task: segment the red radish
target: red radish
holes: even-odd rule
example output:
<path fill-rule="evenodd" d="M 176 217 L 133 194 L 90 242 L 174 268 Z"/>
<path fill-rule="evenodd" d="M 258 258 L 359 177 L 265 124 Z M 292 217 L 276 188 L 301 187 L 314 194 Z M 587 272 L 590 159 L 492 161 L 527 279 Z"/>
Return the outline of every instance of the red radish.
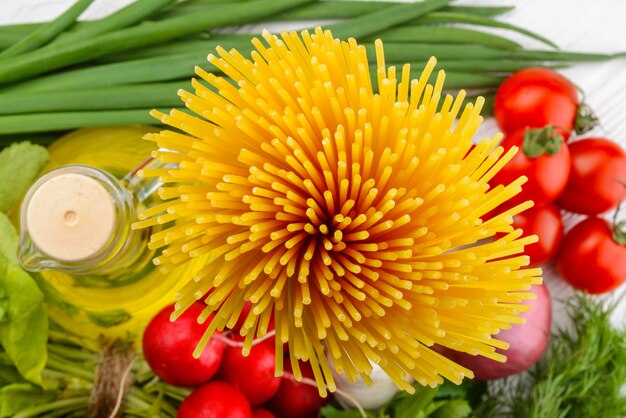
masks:
<path fill-rule="evenodd" d="M 276 395 L 266 406 L 275 414 L 276 418 L 314 418 L 318 417 L 320 409 L 330 401 L 330 396 L 327 398 L 322 398 L 319 394 L 318 389 L 308 384 L 295 381 L 291 372 L 291 365 L 287 362 L 285 365 L 285 374 L 281 380 L 280 387 Z M 300 362 L 300 366 L 303 376 L 310 379 L 314 378 L 313 372 L 309 364 Z"/>
<path fill-rule="evenodd" d="M 552 306 L 550 296 L 545 285 L 537 285 L 532 287 L 532 291 L 538 296 L 536 300 L 523 302 L 533 307 L 520 315 L 526 319 L 526 324 L 518 325 L 512 325 L 511 329 L 502 331 L 494 337 L 510 344 L 509 350 L 495 350 L 507 356 L 507 361 L 502 363 L 480 356 L 475 356 L 446 348 L 439 350 L 442 354 L 461 365 L 473 371 L 477 380 L 492 380 L 512 375 L 526 370 L 540 359 L 547 348 L 552 316 Z"/>
<path fill-rule="evenodd" d="M 281 378 L 275 377 L 275 352 L 273 346 L 263 342 L 253 346 L 248 357 L 243 356 L 240 347 L 228 347 L 225 352 L 218 374 L 219 379 L 236 387 L 244 394 L 252 406 L 260 405 L 273 397 L 277 392 L 281 382 Z"/>
<path fill-rule="evenodd" d="M 197 388 L 184 400 L 180 406 L 177 414 L 177 418 L 252 418 L 252 413 L 250 405 L 243 394 L 238 390 L 232 386 L 222 382 L 217 381 L 213 381 Z"/>
<path fill-rule="evenodd" d="M 244 341 L 245 338 L 241 337 L 239 332 L 243 326 L 248 314 L 253 307 L 252 302 L 246 301 L 243 308 L 238 320 L 235 325 L 232 329 L 233 333 L 229 334 L 229 338 L 239 342 Z M 275 325 L 274 316 L 272 315 L 268 323 L 267 328 L 267 333 L 273 332 L 275 329 Z M 265 341 L 274 347 L 275 345 L 275 341 L 273 337 L 266 340 Z M 284 354 L 288 349 L 288 345 L 283 343 L 282 348 Z"/>
<path fill-rule="evenodd" d="M 234 332 L 239 333 L 249 313 L 253 306 L 252 302 L 248 301 L 247 300 L 244 304 L 243 308 L 236 323 L 234 327 L 232 328 Z"/>
<path fill-rule="evenodd" d="M 172 304 L 161 311 L 150 321 L 143 335 L 143 352 L 146 360 L 156 375 L 169 384 L 186 387 L 197 386 L 210 380 L 217 372 L 224 353 L 224 342 L 216 338 L 211 338 L 198 360 L 192 354 L 204 333 L 206 326 L 198 324 L 197 319 L 205 306 L 200 303 L 195 303 L 190 307 L 174 322 L 170 321 L 170 317 L 175 308 Z"/>
<path fill-rule="evenodd" d="M 252 418 L 277 418 L 271 412 L 265 409 L 261 408 L 257 408 L 252 411 Z"/>

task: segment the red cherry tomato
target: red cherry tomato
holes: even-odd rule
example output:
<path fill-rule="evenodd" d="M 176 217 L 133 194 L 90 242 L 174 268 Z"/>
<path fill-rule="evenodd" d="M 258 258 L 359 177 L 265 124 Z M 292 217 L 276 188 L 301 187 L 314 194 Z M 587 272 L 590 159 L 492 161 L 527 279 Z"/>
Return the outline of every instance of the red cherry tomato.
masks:
<path fill-rule="evenodd" d="M 193 391 L 181 404 L 177 414 L 177 418 L 252 418 L 251 408 L 243 394 L 238 390 L 232 386 L 222 382 L 214 381 L 201 386 Z"/>
<path fill-rule="evenodd" d="M 561 214 L 559 208 L 553 204 L 536 208 L 534 207 L 519 214 L 513 217 L 513 228 L 521 228 L 524 232 L 524 236 L 533 235 L 537 235 L 539 241 L 525 247 L 524 253 L 530 257 L 531 265 L 538 265 L 543 264 L 549 261 L 553 258 L 557 251 L 563 235 L 563 227 Z"/>
<path fill-rule="evenodd" d="M 574 128 L 579 105 L 578 95 L 574 86 L 565 78 L 555 71 L 545 68 L 527 68 L 513 74 L 503 82 L 496 93 L 494 107 L 494 115 L 501 129 L 507 134 L 526 128 L 542 128 L 549 125 L 562 129 L 565 141 L 569 138 L 569 134 Z"/>
<path fill-rule="evenodd" d="M 226 349 L 218 375 L 219 379 L 236 387 L 244 394 L 252 406 L 259 405 L 267 401 L 277 393 L 282 379 L 275 377 L 275 351 L 273 346 L 263 342 L 252 347 L 250 354 L 246 357 L 241 353 L 241 348 L 237 347 L 230 347 Z"/>
<path fill-rule="evenodd" d="M 507 185 L 522 176 L 528 177 L 528 181 L 522 186 L 522 191 L 507 202 L 507 205 L 513 206 L 528 200 L 534 201 L 536 207 L 544 206 L 556 200 L 566 186 L 570 168 L 570 158 L 568 149 L 564 142 L 561 143 L 557 153 L 552 155 L 546 153 L 534 158 L 526 156 L 522 149 L 524 140 L 525 131 L 521 130 L 507 135 L 501 144 L 507 152 L 511 147 L 516 146 L 520 149 L 510 162 L 505 165 L 494 177 L 491 181 L 493 186 L 500 184 Z"/>
<path fill-rule="evenodd" d="M 621 201 L 626 198 L 626 154 L 619 145 L 606 139 L 600 138 L 588 138 L 569 144 L 571 159 L 571 173 L 566 186 L 557 203 L 562 208 L 572 212 L 591 215 L 603 213 L 612 209 Z"/>
<path fill-rule="evenodd" d="M 593 294 L 598 294 L 612 291 L 626 280 L 626 246 L 616 242 L 613 238 L 613 233 L 608 222 L 599 218 L 588 218 L 575 226 L 564 238 L 557 256 L 557 265 L 563 279 L 575 288 Z"/>
<path fill-rule="evenodd" d="M 204 305 L 196 303 L 190 307 L 175 321 L 170 321 L 170 316 L 174 310 L 173 305 L 166 307 L 155 316 L 148 325 L 143 336 L 143 352 L 146 360 L 155 373 L 164 381 L 173 385 L 186 387 L 195 386 L 209 381 L 217 372 L 224 353 L 224 343 L 219 339 L 211 338 L 198 360 L 192 354 L 204 333 L 206 327 L 197 323 L 197 318 L 204 309 Z"/>
<path fill-rule="evenodd" d="M 273 412 L 277 418 L 317 418 L 321 407 L 330 402 L 330 396 L 324 399 L 320 396 L 317 388 L 307 384 L 295 381 L 291 374 L 291 366 L 288 361 L 285 365 L 285 375 L 282 377 L 280 387 L 276 395 L 270 401 L 266 407 Z M 300 367 L 303 377 L 314 379 L 313 371 L 308 363 L 300 363 Z"/>

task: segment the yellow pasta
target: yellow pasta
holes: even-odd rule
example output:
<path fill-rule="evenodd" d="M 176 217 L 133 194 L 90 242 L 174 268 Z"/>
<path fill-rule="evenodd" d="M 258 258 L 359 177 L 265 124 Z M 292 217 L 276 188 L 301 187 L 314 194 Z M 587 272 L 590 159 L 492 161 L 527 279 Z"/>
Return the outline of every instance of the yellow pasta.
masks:
<path fill-rule="evenodd" d="M 425 385 L 436 386 L 445 378 L 458 383 L 473 373 L 432 350 L 434 344 L 504 360 L 494 349 L 507 346 L 491 336 L 517 322 L 530 286 L 542 282 L 540 269 L 524 269 L 530 260 L 520 253 L 535 238 L 524 238 L 511 227 L 512 216 L 533 205 L 530 201 L 488 220 L 487 213 L 519 192 L 525 179 L 491 189 L 487 182 L 514 154 L 497 147 L 501 135 L 485 139 L 472 149 L 472 137 L 481 123 L 482 97 L 462 108 L 465 92 L 455 98 L 443 93 L 445 73 L 439 70 L 434 85 L 427 82 L 437 62 L 429 59 L 419 80 L 409 80 L 409 66 L 386 68 L 382 42 L 376 42 L 377 68 L 373 86 L 365 50 L 352 39 L 345 42 L 318 28 L 314 32 L 263 34 L 250 58 L 220 48 L 207 59 L 226 75 L 222 77 L 197 69 L 192 91 L 178 93 L 192 113 L 153 111 L 153 115 L 184 134 L 167 131 L 146 136 L 161 147 L 154 155 L 166 162 L 178 162 L 180 167 L 152 172 L 166 184 L 158 194 L 166 201 L 141 215 L 135 227 L 167 223 L 166 229 L 153 235 L 149 246 L 163 249 L 154 262 L 165 272 L 203 255 L 207 264 L 180 286 L 174 318 L 199 299 L 206 304 L 200 323 L 213 315 L 197 354 L 215 330 L 233 328 L 247 300 L 254 304 L 243 325 L 244 352 L 249 352 L 253 339 L 265 335 L 271 314 L 276 318 L 277 373 L 282 373 L 282 344 L 288 344 L 295 377 L 300 378 L 297 360 L 310 361 L 322 395 L 335 389 L 330 364 L 353 380 L 360 377 L 370 382 L 371 362 L 379 364 L 402 390 L 412 391 L 408 376 Z"/>

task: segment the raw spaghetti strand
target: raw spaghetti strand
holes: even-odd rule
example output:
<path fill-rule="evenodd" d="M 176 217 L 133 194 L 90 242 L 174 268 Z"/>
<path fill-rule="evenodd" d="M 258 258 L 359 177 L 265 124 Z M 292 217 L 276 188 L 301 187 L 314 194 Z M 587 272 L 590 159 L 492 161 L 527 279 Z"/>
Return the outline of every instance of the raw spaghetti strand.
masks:
<path fill-rule="evenodd" d="M 354 380 L 359 377 L 370 383 L 371 362 L 379 365 L 402 390 L 413 391 L 407 377 L 433 387 L 447 379 L 457 383 L 473 374 L 431 349 L 436 344 L 504 361 L 494 349 L 504 345 L 491 336 L 519 321 L 520 302 L 530 297 L 530 286 L 541 282 L 541 270 L 530 269 L 522 247 L 534 241 L 511 228 L 512 216 L 533 205 L 528 201 L 490 219 L 487 214 L 520 191 L 525 178 L 490 190 L 488 180 L 515 155 L 496 146 L 502 136 L 484 139 L 473 149 L 472 138 L 481 123 L 482 97 L 462 108 L 464 91 L 455 98 L 443 94 L 445 73 L 440 70 L 433 85 L 428 83 L 437 61 L 431 57 L 418 80 L 410 80 L 411 66 L 386 67 L 382 41 L 375 42 L 377 95 L 372 85 L 366 50 L 353 39 L 344 42 L 319 28 L 312 32 L 264 34 L 252 42 L 256 50 L 247 58 L 235 50 L 219 49 L 207 59 L 224 73 L 224 77 L 195 70 L 213 91 L 194 80 L 194 92 L 180 91 L 180 96 L 195 115 L 173 110 L 168 114 L 152 112 L 159 120 L 185 133 L 163 132 L 148 137 L 162 147 L 154 154 L 166 161 L 179 161 L 179 167 L 156 173 L 164 184 L 160 194 L 166 202 L 142 215 L 137 227 L 161 222 L 165 228 L 152 237 L 150 247 L 163 249 L 155 261 L 166 271 L 205 256 L 205 267 L 181 286 L 173 319 L 198 299 L 207 304 L 201 319 L 213 317 L 195 354 L 199 355 L 212 333 L 233 328 L 247 300 L 253 305 L 241 328 L 243 351 L 248 353 L 254 340 L 265 338 L 270 317 L 274 316 L 278 374 L 283 372 L 281 345 L 288 344 L 294 376 L 301 378 L 298 361 L 310 361 L 320 393 L 336 390 L 329 362 Z"/>

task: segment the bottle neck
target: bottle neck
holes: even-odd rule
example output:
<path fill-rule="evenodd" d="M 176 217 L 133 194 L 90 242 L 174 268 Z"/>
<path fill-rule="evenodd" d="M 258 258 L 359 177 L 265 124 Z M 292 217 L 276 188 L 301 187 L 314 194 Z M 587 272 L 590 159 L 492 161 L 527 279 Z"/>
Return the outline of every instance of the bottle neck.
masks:
<path fill-rule="evenodd" d="M 55 270 L 77 275 L 92 274 L 118 276 L 130 268 L 135 271 L 140 264 L 148 264 L 152 255 L 147 246 L 148 232 L 131 230 L 131 224 L 136 218 L 137 206 L 142 204 L 158 188 L 158 184 L 142 183 L 135 170 L 121 181 L 104 171 L 96 168 L 82 165 L 68 165 L 49 172 L 36 181 L 26 194 L 20 210 L 21 231 L 18 258 L 25 269 L 31 271 Z M 154 164 L 152 159 L 141 165 Z"/>

